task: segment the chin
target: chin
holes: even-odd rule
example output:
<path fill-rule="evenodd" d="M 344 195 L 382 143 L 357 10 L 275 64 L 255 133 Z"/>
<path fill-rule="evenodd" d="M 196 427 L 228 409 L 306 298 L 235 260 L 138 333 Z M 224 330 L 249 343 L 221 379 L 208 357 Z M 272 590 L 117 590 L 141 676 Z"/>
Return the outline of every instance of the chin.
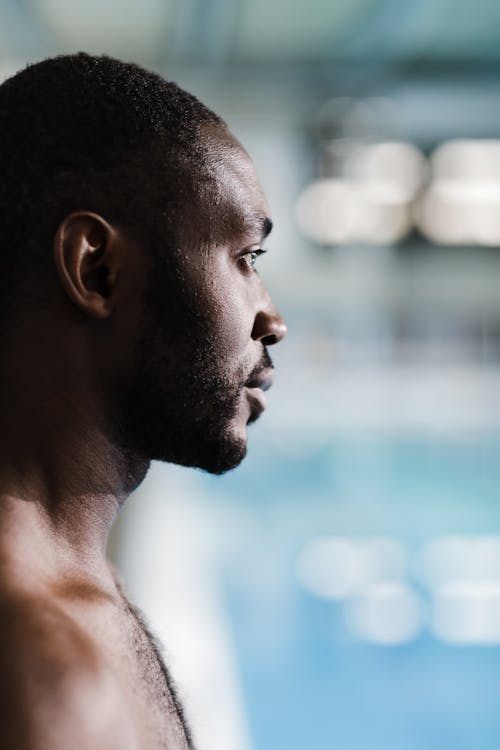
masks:
<path fill-rule="evenodd" d="M 210 413 L 201 417 L 197 414 L 174 411 L 169 403 L 169 409 L 158 407 L 159 399 L 137 412 L 137 404 L 132 399 L 128 399 L 129 410 L 117 435 L 118 444 L 126 446 L 130 454 L 139 455 L 149 460 L 156 460 L 200 469 L 209 473 L 219 475 L 236 468 L 243 460 L 247 454 L 247 424 L 253 420 L 247 402 L 240 399 L 218 403 L 212 407 Z"/>
<path fill-rule="evenodd" d="M 236 468 L 243 461 L 247 454 L 247 448 L 246 441 L 241 444 L 232 446 L 231 450 L 227 450 L 218 456 L 216 461 L 211 463 L 208 465 L 201 468 L 213 474 L 220 475 Z"/>
<path fill-rule="evenodd" d="M 237 467 L 244 459 L 247 453 L 246 443 L 242 445 L 233 445 L 222 450 L 208 451 L 202 454 L 198 452 L 186 453 L 182 455 L 177 454 L 158 456 L 157 459 L 165 462 L 172 463 L 192 468 L 197 468 L 213 475 L 221 475 Z"/>
<path fill-rule="evenodd" d="M 221 475 L 235 468 L 243 461 L 247 454 L 246 429 L 244 434 L 226 434 L 210 440 L 207 436 L 200 440 L 199 436 L 183 443 L 178 442 L 168 450 L 154 451 L 153 459 L 199 469 L 215 475 Z"/>
<path fill-rule="evenodd" d="M 231 439 L 226 439 L 212 446 L 206 446 L 204 453 L 200 452 L 195 460 L 187 465 L 190 465 L 215 475 L 221 475 L 237 467 L 243 461 L 247 454 L 247 446 L 246 437 L 234 437 Z"/>
<path fill-rule="evenodd" d="M 243 461 L 247 454 L 247 422 L 246 418 L 235 420 L 218 433 L 206 434 L 193 449 L 191 461 L 186 464 L 203 470 L 215 475 L 221 475 L 237 467 Z"/>

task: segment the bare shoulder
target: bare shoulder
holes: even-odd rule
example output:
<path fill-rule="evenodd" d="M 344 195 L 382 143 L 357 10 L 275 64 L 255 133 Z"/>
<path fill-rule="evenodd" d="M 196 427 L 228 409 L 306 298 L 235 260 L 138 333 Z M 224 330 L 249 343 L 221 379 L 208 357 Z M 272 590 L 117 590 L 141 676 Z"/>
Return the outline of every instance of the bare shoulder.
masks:
<path fill-rule="evenodd" d="M 76 747 L 82 750 L 109 750 L 134 750 L 136 746 L 118 682 L 95 645 L 69 616 L 55 603 L 36 596 L 0 595 L 0 721 L 3 750 L 63 750 Z"/>

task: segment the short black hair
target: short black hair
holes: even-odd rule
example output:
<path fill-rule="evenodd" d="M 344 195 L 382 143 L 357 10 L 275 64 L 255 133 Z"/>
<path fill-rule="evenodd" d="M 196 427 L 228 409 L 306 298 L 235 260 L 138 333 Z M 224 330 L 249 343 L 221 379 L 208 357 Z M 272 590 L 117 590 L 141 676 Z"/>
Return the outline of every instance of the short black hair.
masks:
<path fill-rule="evenodd" d="M 122 62 L 107 56 L 96 56 L 81 53 L 52 58 L 29 66 L 0 85 L 0 255 L 2 266 L 0 277 L 0 311 L 8 288 L 16 287 L 16 280 L 29 271 L 40 274 L 49 261 L 54 234 L 61 220 L 73 210 L 93 210 L 111 221 L 141 224 L 147 233 L 153 222 L 173 223 L 168 207 L 190 193 L 197 178 L 194 173 L 203 167 L 203 151 L 198 133 L 206 123 L 226 128 L 222 120 L 195 97 L 171 82 L 134 64 Z"/>

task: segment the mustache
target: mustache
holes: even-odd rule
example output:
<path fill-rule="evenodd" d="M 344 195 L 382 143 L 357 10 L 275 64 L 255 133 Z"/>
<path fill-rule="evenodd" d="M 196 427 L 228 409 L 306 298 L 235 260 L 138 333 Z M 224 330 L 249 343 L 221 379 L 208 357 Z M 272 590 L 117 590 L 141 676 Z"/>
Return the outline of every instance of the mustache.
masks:
<path fill-rule="evenodd" d="M 262 356 L 258 362 L 249 374 L 245 382 L 249 383 L 259 378 L 262 372 L 268 369 L 275 369 L 271 358 L 267 350 L 268 349 L 264 349 Z"/>

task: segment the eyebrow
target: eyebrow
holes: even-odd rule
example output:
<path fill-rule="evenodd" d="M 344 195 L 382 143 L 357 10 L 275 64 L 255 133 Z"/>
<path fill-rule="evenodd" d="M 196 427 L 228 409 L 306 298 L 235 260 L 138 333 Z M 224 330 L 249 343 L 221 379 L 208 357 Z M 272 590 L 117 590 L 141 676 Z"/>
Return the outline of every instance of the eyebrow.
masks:
<path fill-rule="evenodd" d="M 267 237 L 270 233 L 272 230 L 273 226 L 273 222 L 267 217 L 261 217 L 259 220 L 261 225 L 262 237 L 263 239 Z"/>
<path fill-rule="evenodd" d="M 273 222 L 269 217 L 258 214 L 249 214 L 243 221 L 244 232 L 256 236 L 257 232 L 260 236 L 262 241 L 269 235 L 273 227 Z"/>

